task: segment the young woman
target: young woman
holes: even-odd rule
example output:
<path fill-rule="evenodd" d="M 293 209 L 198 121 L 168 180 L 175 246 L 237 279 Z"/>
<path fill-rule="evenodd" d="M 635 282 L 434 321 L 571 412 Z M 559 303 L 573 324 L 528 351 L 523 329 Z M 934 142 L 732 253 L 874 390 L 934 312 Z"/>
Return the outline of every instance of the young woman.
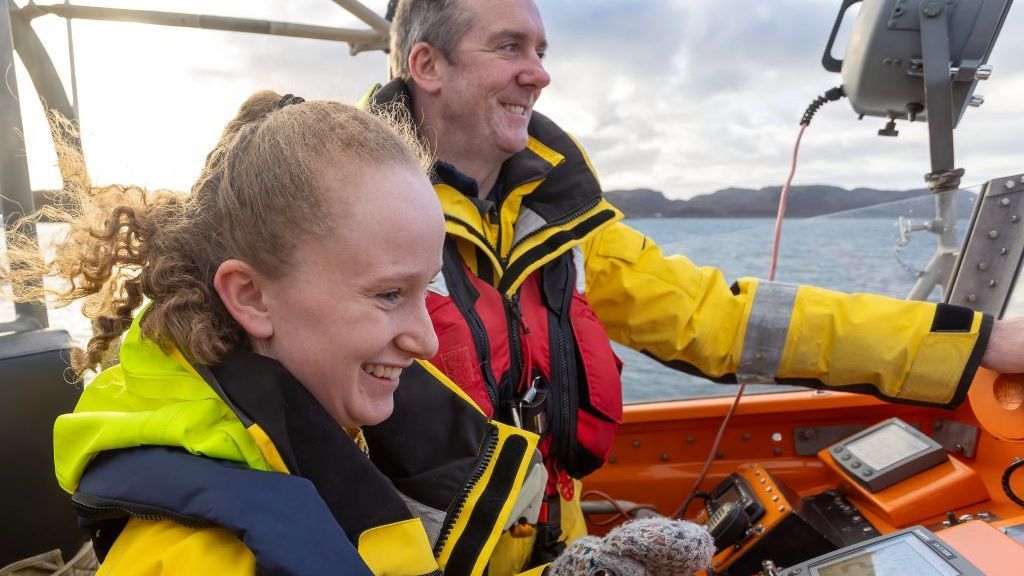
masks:
<path fill-rule="evenodd" d="M 349 106 L 260 92 L 249 98 L 225 130 L 190 194 L 150 192 L 134 187 L 92 187 L 85 176 L 66 185 L 72 196 L 71 210 L 49 215 L 69 223 L 69 232 L 50 263 L 29 251 L 14 252 L 9 277 L 23 298 L 41 297 L 31 278 L 53 273 L 69 283 L 57 297 L 65 302 L 81 298 L 97 329 L 87 348 L 72 359 L 78 372 L 109 364 L 84 391 L 75 412 L 58 418 L 54 432 L 55 467 L 60 485 L 69 492 L 102 562 L 100 574 L 427 574 L 480 574 L 511 512 L 535 450 L 535 436 L 488 420 L 465 395 L 421 359 L 434 355 L 438 343 L 424 304 L 428 285 L 440 269 L 445 223 L 416 146 L 387 123 Z M 398 388 L 408 373 L 432 374 L 431 385 Z M 81 161 L 76 155 L 64 153 L 61 162 Z"/>

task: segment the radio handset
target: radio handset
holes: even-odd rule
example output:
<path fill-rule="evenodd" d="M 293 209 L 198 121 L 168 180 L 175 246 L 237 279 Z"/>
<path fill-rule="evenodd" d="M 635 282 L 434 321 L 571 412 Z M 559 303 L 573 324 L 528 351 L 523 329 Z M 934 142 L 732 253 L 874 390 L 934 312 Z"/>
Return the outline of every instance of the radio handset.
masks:
<path fill-rule="evenodd" d="M 756 497 L 752 486 L 739 474 L 732 474 L 713 489 L 706 500 L 707 516 L 704 524 L 713 538 L 718 551 L 724 550 L 741 542 L 748 537 L 748 531 L 764 514 L 764 508 Z"/>
<path fill-rule="evenodd" d="M 705 526 L 713 538 L 715 543 L 716 551 L 721 551 L 739 542 L 744 538 L 751 523 L 747 513 L 736 502 L 725 502 L 709 514 Z"/>

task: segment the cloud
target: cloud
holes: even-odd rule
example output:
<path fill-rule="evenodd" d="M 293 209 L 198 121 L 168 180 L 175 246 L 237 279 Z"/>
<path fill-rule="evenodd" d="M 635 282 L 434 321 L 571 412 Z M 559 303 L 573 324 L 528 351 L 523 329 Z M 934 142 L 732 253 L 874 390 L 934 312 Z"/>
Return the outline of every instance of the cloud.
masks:
<path fill-rule="evenodd" d="M 651 187 L 675 197 L 688 197 L 731 186 L 756 187 L 780 184 L 785 178 L 799 118 L 811 99 L 842 80 L 822 69 L 819 61 L 839 6 L 829 0 L 539 0 L 551 47 L 546 63 L 553 79 L 537 108 L 577 135 L 588 149 L 606 188 Z M 267 87 L 308 97 L 355 101 L 372 83 L 386 80 L 385 58 L 379 53 L 349 57 L 346 46 L 330 42 L 125 24 L 74 21 L 84 137 L 96 181 L 128 181 L 180 189 L 188 187 L 224 123 L 251 91 Z M 825 106 L 804 137 L 796 183 L 828 183 L 846 187 L 919 188 L 929 167 L 926 126 L 901 124 L 901 137 L 889 140 L 874 135 L 884 122 L 874 117 L 858 122 L 847 101 Z M 992 80 L 978 88 L 988 100 L 980 109 L 970 109 L 957 133 L 958 165 L 967 168 L 967 183 L 1022 171 L 1019 137 L 1024 110 L 1024 34 L 1024 10 L 1011 11 L 990 62 L 996 67 Z M 366 27 L 332 3 L 322 0 L 211 3 L 200 0 L 110 1 L 101 4 L 123 7 L 220 14 L 343 27 Z M 24 73 L 19 75 L 33 183 L 39 188 L 57 184 L 51 147 Z M 64 21 L 46 16 L 33 22 L 67 79 Z M 386 0 L 373 0 L 366 4 L 383 14 Z"/>

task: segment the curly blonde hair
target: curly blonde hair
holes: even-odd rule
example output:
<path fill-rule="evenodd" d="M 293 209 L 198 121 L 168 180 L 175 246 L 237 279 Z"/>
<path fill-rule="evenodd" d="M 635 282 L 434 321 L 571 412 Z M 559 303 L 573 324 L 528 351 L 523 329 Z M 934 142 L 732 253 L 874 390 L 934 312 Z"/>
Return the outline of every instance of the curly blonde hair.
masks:
<path fill-rule="evenodd" d="M 26 233 L 14 233 L 9 244 L 7 279 L 17 300 L 53 299 L 59 306 L 84 298 L 83 313 L 93 320 L 94 333 L 85 350 L 72 353 L 72 366 L 79 374 L 111 360 L 116 353 L 112 346 L 131 323 L 144 298 L 152 302 L 141 322 L 142 334 L 168 351 L 174 345 L 193 362 L 215 364 L 236 346 L 247 344 L 243 330 L 227 311 L 213 287 L 213 277 L 221 263 L 229 259 L 242 259 L 272 279 L 287 273 L 291 256 L 298 240 L 328 233 L 341 223 L 345 215 L 333 213 L 325 199 L 324 168 L 328 163 L 352 167 L 375 166 L 383 170 L 398 166 L 428 166 L 429 161 L 413 135 L 410 123 L 396 114 L 381 118 L 337 102 L 313 101 L 281 106 L 289 100 L 271 91 L 260 91 L 249 97 L 223 131 L 190 194 L 117 185 L 92 187 L 82 157 L 72 146 L 58 146 L 58 161 L 65 176 L 65 194 L 60 204 L 45 208 L 19 222 L 19 231 L 43 219 L 69 224 L 67 236 L 56 245 L 53 259 L 47 262 Z M 37 282 L 43 275 L 66 279 L 66 287 L 50 291 Z M 350 190 L 350 194 L 373 192 Z"/>

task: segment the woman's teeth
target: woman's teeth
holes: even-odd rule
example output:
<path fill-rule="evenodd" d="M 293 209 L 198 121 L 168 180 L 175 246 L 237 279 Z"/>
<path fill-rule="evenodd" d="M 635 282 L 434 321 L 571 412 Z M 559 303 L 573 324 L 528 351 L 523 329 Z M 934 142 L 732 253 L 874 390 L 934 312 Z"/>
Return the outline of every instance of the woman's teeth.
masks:
<path fill-rule="evenodd" d="M 398 378 L 403 368 L 374 364 L 366 364 L 362 366 L 363 371 L 378 378 L 389 379 L 393 379 Z"/>

